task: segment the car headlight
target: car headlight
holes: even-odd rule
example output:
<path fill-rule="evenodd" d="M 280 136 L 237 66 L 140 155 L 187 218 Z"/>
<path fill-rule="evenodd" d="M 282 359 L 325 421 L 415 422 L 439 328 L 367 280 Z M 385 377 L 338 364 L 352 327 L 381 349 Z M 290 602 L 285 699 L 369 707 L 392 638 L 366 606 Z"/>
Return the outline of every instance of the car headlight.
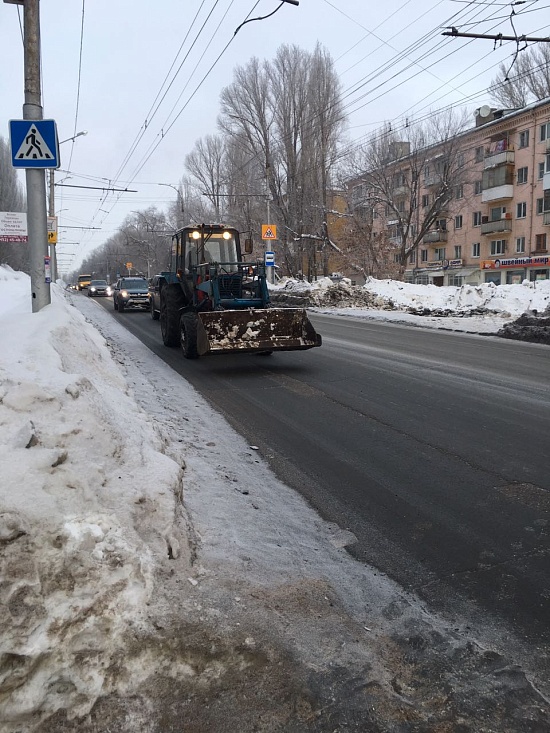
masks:
<path fill-rule="evenodd" d="M 121 296 L 125 298 L 128 297 L 128 292 L 126 290 L 122 290 L 120 294 Z"/>
<path fill-rule="evenodd" d="M 95 292 L 96 290 L 96 288 L 95 287 L 91 287 L 90 290 L 91 292 Z"/>
<path fill-rule="evenodd" d="M 106 293 L 107 295 L 111 295 L 112 293 L 112 289 L 109 287 L 106 288 Z"/>

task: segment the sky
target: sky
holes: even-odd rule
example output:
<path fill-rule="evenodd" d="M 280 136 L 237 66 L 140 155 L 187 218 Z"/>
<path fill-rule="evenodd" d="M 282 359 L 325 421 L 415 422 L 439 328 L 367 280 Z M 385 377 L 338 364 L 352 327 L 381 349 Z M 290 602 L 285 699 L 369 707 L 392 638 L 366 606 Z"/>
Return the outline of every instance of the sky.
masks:
<path fill-rule="evenodd" d="M 493 41 L 443 37 L 442 32 L 451 25 L 464 32 L 512 34 L 509 7 L 497 2 L 478 3 L 455 0 L 389 0 L 383 3 L 367 3 L 362 0 L 301 0 L 298 7 L 284 3 L 271 17 L 241 25 L 244 20 L 266 16 L 278 8 L 277 0 L 165 0 L 155 6 L 144 0 L 50 0 L 41 3 L 43 118 L 56 119 L 61 147 L 61 168 L 56 174 L 56 193 L 56 210 L 60 216 L 59 259 L 61 271 L 70 263 L 74 266 L 114 233 L 127 214 L 153 205 L 163 208 L 176 198 L 175 187 L 184 173 L 183 160 L 200 137 L 216 133 L 220 91 L 232 81 L 234 69 L 254 57 L 271 60 L 282 43 L 294 44 L 311 51 L 319 41 L 330 53 L 342 84 L 342 97 L 348 117 L 347 141 L 357 143 L 387 120 L 400 127 L 424 118 L 432 110 L 455 104 L 472 111 L 490 101 L 486 90 L 500 62 L 511 64 L 516 43 L 505 43 L 494 48 Z M 0 86 L 0 135 L 8 138 L 8 120 L 22 118 L 23 82 L 22 7 L 0 2 L 0 63 L 5 71 Z M 519 34 L 545 34 L 549 30 L 543 8 L 534 0 L 515 7 L 514 26 Z M 125 188 L 137 192 L 118 194 L 69 186 Z M 88 132 L 74 141 L 68 140 L 82 130 Z"/>
<path fill-rule="evenodd" d="M 30 276 L 0 265 L 0 333 L 5 347 L 0 354 L 0 530 L 3 609 L 0 613 L 0 646 L 20 662 L 14 684 L 0 704 L 4 732 L 31 731 L 58 708 L 84 716 L 102 694 L 132 695 L 147 676 L 187 674 L 180 659 L 167 659 L 169 644 L 120 670 L 135 636 L 157 641 L 175 608 L 182 623 L 214 624 L 218 634 L 226 627 L 252 648 L 261 642 L 249 636 L 247 617 L 271 618 L 263 603 L 274 603 L 273 629 L 288 637 L 313 669 L 330 662 L 343 667 L 356 663 L 355 653 L 372 660 L 372 644 L 402 627 L 408 639 L 414 624 L 443 632 L 445 626 L 420 603 L 374 569 L 355 561 L 342 549 L 355 541 L 349 529 L 321 520 L 302 498 L 275 478 L 261 452 L 234 431 L 185 380 L 163 363 L 94 300 L 54 284 L 51 304 L 32 314 Z M 528 308 L 543 310 L 550 301 L 550 282 L 496 287 L 489 285 L 443 288 L 370 280 L 365 287 L 394 309 L 354 309 L 341 312 L 342 317 L 371 318 L 431 327 L 492 333 Z M 301 619 L 295 588 L 311 593 L 307 608 L 316 603 L 317 625 Z M 408 307 L 422 305 L 456 311 L 450 318 L 423 318 L 407 314 Z M 454 621 L 452 652 L 476 631 L 472 625 L 460 633 Z M 361 626 L 367 649 L 349 641 L 350 621 Z M 495 312 L 483 318 L 457 317 L 482 304 Z M 313 286 L 320 291 L 333 285 L 324 279 Z M 303 282 L 287 281 L 288 289 L 304 288 Z M 399 621 L 387 608 L 401 608 Z M 114 662 L 120 675 L 108 673 Z M 129 720 L 140 707 L 132 704 Z M 147 730 L 136 722 L 132 730 Z M 484 648 L 495 640 L 483 639 Z"/>

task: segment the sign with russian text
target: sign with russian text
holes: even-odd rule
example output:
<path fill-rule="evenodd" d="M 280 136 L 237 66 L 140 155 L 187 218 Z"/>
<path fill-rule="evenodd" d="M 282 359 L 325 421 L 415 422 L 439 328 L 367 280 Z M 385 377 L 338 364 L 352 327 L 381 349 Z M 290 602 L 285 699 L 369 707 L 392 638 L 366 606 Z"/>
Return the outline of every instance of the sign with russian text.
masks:
<path fill-rule="evenodd" d="M 491 269 L 512 268 L 534 266 L 548 266 L 550 262 L 550 256 L 536 256 L 532 257 L 511 258 L 503 259 L 497 259 L 489 261 L 481 261 L 481 269 Z"/>
<path fill-rule="evenodd" d="M 26 213 L 14 212 L 0 212 L 0 242 L 5 243 L 28 243 L 27 222 Z"/>
<path fill-rule="evenodd" d="M 50 244 L 57 244 L 57 216 L 47 218 L 48 242 Z"/>

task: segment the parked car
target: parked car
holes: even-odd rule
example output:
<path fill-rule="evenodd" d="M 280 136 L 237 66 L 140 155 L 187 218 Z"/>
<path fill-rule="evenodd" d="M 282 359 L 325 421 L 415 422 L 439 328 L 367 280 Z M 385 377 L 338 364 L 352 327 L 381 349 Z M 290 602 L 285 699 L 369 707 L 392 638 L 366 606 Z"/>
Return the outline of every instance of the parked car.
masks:
<path fill-rule="evenodd" d="M 155 275 L 150 279 L 149 286 L 149 299 L 150 313 L 153 320 L 158 320 L 160 316 L 160 291 L 159 284 L 161 277 L 160 275 Z"/>
<path fill-rule="evenodd" d="M 132 309 L 149 310 L 149 301 L 148 282 L 146 278 L 140 277 L 124 277 L 119 279 L 115 285 L 113 292 L 113 297 L 114 309 L 122 313 L 127 309 Z"/>
<path fill-rule="evenodd" d="M 112 295 L 112 291 L 106 280 L 92 280 L 88 288 L 88 297 L 104 297 Z"/>

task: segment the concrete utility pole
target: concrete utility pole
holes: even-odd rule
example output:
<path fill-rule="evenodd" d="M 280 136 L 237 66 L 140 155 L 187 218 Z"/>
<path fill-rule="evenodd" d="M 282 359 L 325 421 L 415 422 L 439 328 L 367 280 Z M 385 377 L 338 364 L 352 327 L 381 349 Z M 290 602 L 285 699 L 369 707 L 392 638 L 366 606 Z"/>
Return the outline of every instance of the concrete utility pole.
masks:
<path fill-rule="evenodd" d="M 29 247 L 32 303 L 32 312 L 37 312 L 51 302 L 50 284 L 46 269 L 48 249 L 45 174 L 45 170 L 26 168 L 28 243 Z M 25 100 L 23 107 L 23 119 L 28 120 L 43 120 L 43 112 L 41 101 L 40 57 L 40 29 L 39 0 L 26 0 L 22 3 L 24 8 L 24 54 Z"/>

